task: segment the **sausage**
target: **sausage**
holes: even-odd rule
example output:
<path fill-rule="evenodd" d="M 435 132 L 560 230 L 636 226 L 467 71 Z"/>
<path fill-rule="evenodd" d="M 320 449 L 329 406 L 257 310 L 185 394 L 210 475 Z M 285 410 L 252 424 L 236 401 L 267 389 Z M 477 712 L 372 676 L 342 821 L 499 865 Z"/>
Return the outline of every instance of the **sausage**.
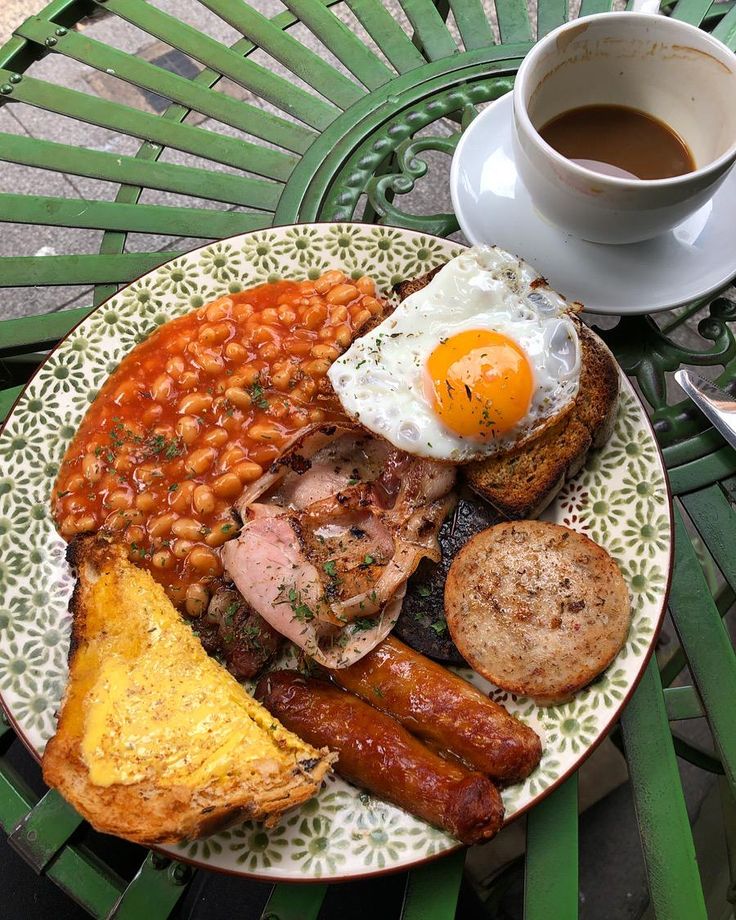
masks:
<path fill-rule="evenodd" d="M 294 670 L 270 672 L 259 681 L 254 694 L 284 725 L 306 741 L 319 747 L 326 746 L 338 753 L 337 773 L 349 781 L 450 833 L 465 844 L 473 844 L 494 836 L 502 825 L 504 810 L 498 790 L 486 776 L 470 771 L 457 762 L 445 760 L 411 735 L 393 718 L 375 709 L 357 697 L 323 680 L 307 679 Z"/>
<path fill-rule="evenodd" d="M 456 756 L 473 768 L 504 784 L 519 781 L 530 774 L 541 758 L 541 742 L 536 733 L 466 681 L 390 636 L 359 661 L 344 669 L 330 671 L 331 680 L 394 717 L 408 730 L 440 749 Z"/>

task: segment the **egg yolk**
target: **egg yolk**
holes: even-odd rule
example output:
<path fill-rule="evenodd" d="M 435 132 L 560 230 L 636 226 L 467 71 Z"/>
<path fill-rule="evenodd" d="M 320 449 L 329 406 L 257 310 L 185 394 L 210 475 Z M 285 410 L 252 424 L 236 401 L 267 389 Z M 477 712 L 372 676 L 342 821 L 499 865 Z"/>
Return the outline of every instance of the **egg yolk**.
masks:
<path fill-rule="evenodd" d="M 517 343 L 501 333 L 487 330 L 466 330 L 444 340 L 431 353 L 426 364 L 428 396 L 438 417 L 447 428 L 464 437 L 488 440 L 513 428 L 527 414 L 534 389 L 533 372 L 527 355 Z"/>

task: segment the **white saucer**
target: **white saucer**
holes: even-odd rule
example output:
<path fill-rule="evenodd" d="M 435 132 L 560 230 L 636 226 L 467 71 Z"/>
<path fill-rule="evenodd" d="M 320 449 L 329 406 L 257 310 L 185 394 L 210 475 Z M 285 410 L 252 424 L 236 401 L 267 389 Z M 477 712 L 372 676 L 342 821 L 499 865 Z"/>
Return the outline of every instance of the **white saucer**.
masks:
<path fill-rule="evenodd" d="M 459 142 L 452 161 L 450 184 L 453 206 L 462 231 L 470 242 L 495 244 L 530 262 L 554 289 L 570 299 L 581 301 L 589 312 L 615 315 L 652 313 L 674 308 L 722 290 L 736 274 L 736 247 L 733 237 L 736 207 L 736 169 L 732 170 L 710 201 L 685 222 L 661 237 L 636 244 L 606 245 L 582 241 L 553 226 L 536 211 L 516 171 L 512 150 L 512 96 L 510 92 L 489 106 L 471 123 Z"/>

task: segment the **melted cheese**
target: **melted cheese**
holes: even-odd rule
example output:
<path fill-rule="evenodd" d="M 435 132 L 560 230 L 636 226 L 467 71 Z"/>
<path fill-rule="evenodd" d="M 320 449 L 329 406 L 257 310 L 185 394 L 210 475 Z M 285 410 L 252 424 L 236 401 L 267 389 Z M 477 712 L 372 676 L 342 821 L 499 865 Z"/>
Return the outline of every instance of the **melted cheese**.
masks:
<path fill-rule="evenodd" d="M 92 588 L 87 603 L 87 629 L 94 637 L 84 651 L 85 678 L 81 751 L 91 782 L 99 786 L 136 783 L 154 775 L 159 786 L 185 785 L 189 787 L 236 782 L 238 776 L 267 775 L 283 768 L 285 755 L 294 758 L 295 750 L 307 756 L 315 752 L 285 729 L 218 663 L 210 658 L 149 575 L 124 562 L 105 572 Z M 110 613 L 122 604 L 124 615 Z"/>

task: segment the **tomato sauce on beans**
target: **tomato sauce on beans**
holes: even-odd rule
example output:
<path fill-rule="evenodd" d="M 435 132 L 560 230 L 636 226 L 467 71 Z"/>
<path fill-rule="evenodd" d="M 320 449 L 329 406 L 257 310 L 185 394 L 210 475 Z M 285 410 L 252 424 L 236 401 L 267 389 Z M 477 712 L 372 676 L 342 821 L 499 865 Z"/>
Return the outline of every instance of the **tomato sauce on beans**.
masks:
<path fill-rule="evenodd" d="M 67 451 L 52 496 L 53 514 L 59 531 L 67 540 L 82 532 L 109 531 L 128 546 L 129 558 L 150 570 L 176 604 L 192 617 L 202 613 L 209 599 L 208 583 L 223 572 L 217 548 L 238 532 L 230 510 L 247 483 L 257 479 L 291 437 L 311 422 L 340 418 L 339 406 L 325 375 L 330 365 L 369 321 L 384 309 L 368 276 L 351 281 L 340 271 L 329 271 L 314 281 L 279 281 L 225 297 L 162 326 L 126 356 L 101 389 Z"/>

